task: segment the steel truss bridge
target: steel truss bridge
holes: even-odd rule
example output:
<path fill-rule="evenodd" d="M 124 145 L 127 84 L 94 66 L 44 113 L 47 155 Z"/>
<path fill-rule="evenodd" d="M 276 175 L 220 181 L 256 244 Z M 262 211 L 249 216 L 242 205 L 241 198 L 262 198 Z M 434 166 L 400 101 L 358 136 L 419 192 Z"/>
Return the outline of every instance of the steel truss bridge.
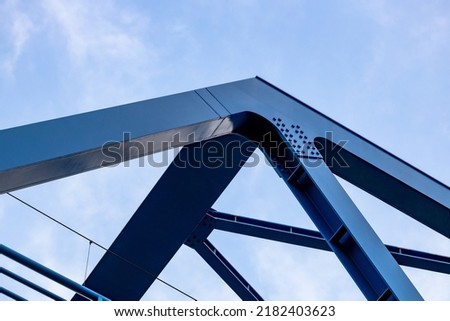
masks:
<path fill-rule="evenodd" d="M 0 245 L 0 254 L 62 284 L 75 292 L 71 300 L 139 300 L 183 244 L 193 248 L 242 300 L 264 300 L 261 296 L 210 242 L 207 238 L 214 229 L 333 252 L 368 300 L 423 300 L 421 296 L 399 265 L 450 274 L 450 258 L 443 256 L 383 244 L 336 178 L 340 177 L 446 237 L 450 238 L 450 188 L 262 79 L 257 77 L 215 86 L 0 131 L 0 149 L 15 157 L 0 158 L 0 193 L 6 193 L 177 147 L 183 147 L 82 285 L 75 282 L 4 245 Z M 217 211 L 211 207 L 251 155 L 258 147 L 317 227 L 316 231 L 243 217 Z M 55 300 L 64 299 L 12 271 L 0 267 L 0 273 Z M 16 300 L 25 300 L 20 295 L 0 286 L 0 293 Z"/>

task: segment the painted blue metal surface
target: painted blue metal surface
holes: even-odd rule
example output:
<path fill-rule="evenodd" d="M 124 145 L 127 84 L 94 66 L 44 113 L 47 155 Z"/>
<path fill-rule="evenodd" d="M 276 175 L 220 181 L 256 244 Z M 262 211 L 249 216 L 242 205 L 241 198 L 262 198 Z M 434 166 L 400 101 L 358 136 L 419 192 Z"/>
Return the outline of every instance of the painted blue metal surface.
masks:
<path fill-rule="evenodd" d="M 332 251 L 320 232 L 297 227 L 279 224 L 271 222 L 263 221 L 241 216 L 232 215 L 221 212 L 209 210 L 206 216 L 210 221 L 213 227 L 218 230 L 241 234 L 300 246 L 302 246 L 316 249 Z"/>
<path fill-rule="evenodd" d="M 324 162 L 319 166 L 312 168 L 302 164 L 290 180 L 288 185 L 323 235 L 330 247 L 339 258 L 368 300 L 382 300 L 386 299 L 403 300 L 420 300 L 421 296 L 408 279 L 354 204 L 328 168 Z"/>
<path fill-rule="evenodd" d="M 282 177 L 302 204 L 329 244 L 362 291 L 369 300 L 421 300 L 420 295 L 368 224 L 323 162 L 318 167 L 309 167 L 302 163 L 302 159 L 295 156 L 287 144 L 272 151 L 261 138 L 260 146 L 271 160 L 276 163 Z M 189 224 L 179 217 L 190 217 L 180 208 L 164 211 L 158 210 L 158 217 L 148 214 L 157 212 L 151 208 L 145 209 L 146 219 L 125 227 L 115 243 L 120 244 L 120 255 L 112 245 L 111 251 L 142 267 L 148 267 L 156 263 L 161 265 L 156 269 L 145 268 L 156 276 L 172 256 L 166 258 L 160 253 L 169 253 L 173 255 L 182 243 L 169 242 L 174 237 L 186 238 L 200 221 L 201 217 L 197 208 L 196 220 L 190 219 Z M 91 273 L 93 282 L 88 279 L 87 286 L 96 289 L 111 286 L 111 290 L 106 290 L 107 296 L 112 297 L 111 292 L 121 290 L 121 293 L 114 293 L 122 299 L 139 299 L 154 279 L 147 277 L 145 282 L 145 274 L 140 277 L 124 262 L 113 264 L 106 259 L 99 262 L 97 274 Z M 191 201 L 189 208 L 193 208 L 192 201 L 200 202 L 198 195 L 212 203 L 220 195 L 203 185 L 198 187 L 198 182 L 211 181 L 210 168 L 203 172 L 198 171 L 191 161 L 175 178 L 168 176 L 170 182 L 177 181 L 177 186 L 189 186 L 190 193 L 184 190 L 179 194 L 168 190 L 173 185 L 165 184 L 164 176 L 149 195 L 149 198 L 156 189 L 157 196 L 151 201 L 147 197 L 146 202 L 158 208 L 163 200 L 163 207 L 174 207 L 162 195 L 175 195 L 181 205 Z M 147 252 L 157 240 L 167 240 L 174 248 L 169 252 L 160 245 L 149 253 L 156 252 L 159 256 L 152 256 L 138 251 L 133 258 L 129 258 L 129 253 L 142 244 L 147 244 Z M 165 174 L 180 170 L 176 163 L 190 153 L 191 145 L 182 150 L 174 162 L 175 166 L 169 168 Z M 108 270 L 122 276 L 127 271 L 132 273 L 125 278 L 127 284 L 118 285 L 124 281 L 105 279 Z M 251 135 L 246 132 L 248 127 L 238 128 L 235 130 L 245 136 L 260 135 L 260 131 L 266 133 L 263 122 L 260 128 L 252 127 Z M 232 178 L 220 175 L 220 179 L 212 183 L 227 185 Z M 224 146 L 233 140 L 232 136 L 223 136 L 229 140 L 215 142 Z M 206 160 L 209 156 L 197 148 L 200 154 L 195 158 Z M 171 220 L 171 224 L 154 225 L 161 220 Z M 129 291 L 130 280 L 139 280 Z M 153 226 L 152 233 L 145 234 L 147 226 Z M 140 235 L 139 241 L 128 242 Z M 129 296 L 131 292 L 134 297 L 125 297 L 125 291 Z M 205 162 L 198 162 L 201 167 L 205 166 Z M 101 285 L 96 284 L 97 280 L 102 280 Z M 235 171 L 239 170 L 240 165 L 234 167 Z M 183 234 L 177 231 L 183 227 Z M 179 215 L 177 219 L 169 215 Z M 157 234 L 157 239 L 149 239 Z M 123 265 L 118 271 L 114 268 Z M 195 178 L 190 172 L 196 172 Z M 143 213 L 132 218 L 143 216 Z M 149 235 L 144 239 L 141 235 Z M 166 236 L 160 234 L 165 231 Z M 189 194 L 194 191 L 195 195 Z"/>
<path fill-rule="evenodd" d="M 82 295 L 91 300 L 102 301 L 109 301 L 109 299 L 102 295 L 86 287 L 81 285 L 62 275 L 25 256 L 17 252 L 2 244 L 0 244 L 0 253 L 13 260 L 56 282 L 71 290 L 76 292 Z"/>
<path fill-rule="evenodd" d="M 136 300 L 140 298 L 234 176 L 257 144 L 306 210 L 327 242 L 368 299 L 380 299 L 421 300 L 419 294 L 339 184 L 332 173 L 338 175 L 445 236 L 450 238 L 450 189 L 444 185 L 260 78 L 254 78 L 65 118 L 0 131 L 0 148 L 15 157 L 0 159 L 0 193 L 22 188 L 149 154 L 177 146 L 186 146 L 149 195 L 88 278 L 87 283 L 113 299 Z M 232 166 L 213 167 L 218 163 L 192 148 L 208 144 L 233 155 Z M 232 141 L 250 145 L 249 149 L 227 151 L 225 147 Z M 190 155 L 197 155 L 186 163 Z M 143 148 L 134 148 L 137 143 Z M 90 131 L 80 130 L 87 127 Z"/>
<path fill-rule="evenodd" d="M 201 256 L 233 290 L 242 300 L 262 300 L 262 298 L 257 292 L 207 239 L 213 230 L 218 230 L 271 240 L 300 246 L 329 251 L 333 251 L 325 239 L 320 232 L 296 227 L 239 216 L 229 214 L 210 209 L 196 228 L 191 234 L 185 243 L 188 246 L 196 250 Z M 436 272 L 450 274 L 450 258 L 438 255 L 386 245 L 386 247 L 395 260 L 401 265 L 423 269 Z"/>
<path fill-rule="evenodd" d="M 263 301 L 263 298 L 258 293 L 245 279 L 226 259 L 214 246 L 210 241 L 206 240 L 197 244 L 193 247 L 196 251 L 208 264 L 230 287 L 242 300 L 249 301 Z"/>
<path fill-rule="evenodd" d="M 16 301 L 27 301 L 26 299 L 19 295 L 5 288 L 0 286 L 0 294 L 3 294 L 7 296 Z"/>
<path fill-rule="evenodd" d="M 207 240 L 208 237 L 215 227 L 217 219 L 209 215 L 205 215 L 201 221 L 190 235 L 184 244 L 195 250 L 206 262 L 230 287 L 242 300 L 251 301 L 262 301 L 263 299 L 258 293 L 218 250 L 211 242 Z"/>
<path fill-rule="evenodd" d="M 20 283 L 56 301 L 65 301 L 65 299 L 46 289 L 14 273 L 2 267 L 0 267 L 0 274 L 3 274 Z"/>
<path fill-rule="evenodd" d="M 58 119 L 4 130 L 0 130 L 0 149 L 7 155 L 14 155 L 14 157 L 1 157 L 0 162 L 0 193 L 14 190 L 98 168 L 115 162 L 114 157 L 109 157 L 106 148 L 117 145 L 116 151 L 120 154 L 122 161 L 157 152 L 177 146 L 177 141 L 181 145 L 210 138 L 223 121 L 194 91 L 130 104 Z M 130 149 L 133 143 L 140 142 L 144 149 Z M 171 141 L 171 146 L 164 144 Z M 126 153 L 132 151 L 131 155 Z"/>
<path fill-rule="evenodd" d="M 139 300 L 202 219 L 206 212 L 225 189 L 240 169 L 240 164 L 246 161 L 256 147 L 255 143 L 247 146 L 247 150 L 240 150 L 241 143 L 246 139 L 235 135 L 231 135 L 217 138 L 212 146 L 208 141 L 189 145 L 182 149 L 116 239 L 86 280 L 85 285 L 90 288 L 103 293 L 113 300 Z M 222 145 L 229 147 L 216 153 L 214 148 Z M 75 296 L 73 300 L 81 300 L 81 296 Z"/>
<path fill-rule="evenodd" d="M 311 230 L 277 223 L 258 220 L 251 218 L 233 215 L 226 213 L 210 210 L 205 217 L 205 218 L 212 229 L 235 233 L 300 246 L 321 250 L 332 251 L 328 244 L 319 231 Z M 389 245 L 385 245 L 388 250 L 397 262 L 401 265 L 441 273 L 450 274 L 450 257 Z"/>
<path fill-rule="evenodd" d="M 215 98 L 232 114 L 244 111 L 252 112 L 275 124 L 280 123 L 279 130 L 284 128 L 280 125 L 285 125 L 288 130 L 291 125 L 298 126 L 304 133 L 303 138 L 299 143 L 305 142 L 306 146 L 310 142 L 325 160 L 333 172 L 338 175 L 445 236 L 450 238 L 450 188 L 381 148 L 302 102 L 270 84 L 259 78 L 255 78 L 207 88 Z M 340 166 L 336 159 L 344 159 L 349 166 Z M 344 146 L 336 149 L 333 145 L 346 142 Z M 335 155 L 339 151 L 339 158 Z"/>
<path fill-rule="evenodd" d="M 15 157 L 4 157 L 0 159 L 0 193 L 14 190 L 101 167 L 104 163 L 112 160 L 103 153 L 108 144 L 121 143 L 123 152 L 136 141 L 150 147 L 128 155 L 124 152 L 121 161 L 170 148 L 177 144 L 163 146 L 163 142 L 175 142 L 174 137 L 179 135 L 178 146 L 230 133 L 241 124 L 228 120 L 233 115 L 245 112 L 252 112 L 275 124 L 279 118 L 282 124 L 296 124 L 305 132 L 305 142 L 311 143 L 325 160 L 333 172 L 444 235 L 450 238 L 450 191 L 448 187 L 298 100 L 260 78 L 254 78 L 134 103 L 92 112 L 0 131 L 0 149 Z M 333 164 L 337 151 L 349 166 Z M 334 148 L 340 142 L 346 142 L 342 148 Z"/>

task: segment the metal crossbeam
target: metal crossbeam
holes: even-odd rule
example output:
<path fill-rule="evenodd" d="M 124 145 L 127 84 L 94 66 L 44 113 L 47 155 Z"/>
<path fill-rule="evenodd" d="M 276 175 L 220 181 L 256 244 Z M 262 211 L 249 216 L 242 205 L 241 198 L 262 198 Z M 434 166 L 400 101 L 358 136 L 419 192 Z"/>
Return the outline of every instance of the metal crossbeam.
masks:
<path fill-rule="evenodd" d="M 219 212 L 214 210 L 210 210 L 205 217 L 215 230 L 219 230 L 229 232 L 280 242 L 327 251 L 332 251 L 328 244 L 319 231 L 312 230 L 271 222 Z M 396 261 L 401 265 L 441 273 L 450 274 L 450 257 L 423 252 L 390 245 L 385 245 Z"/>
<path fill-rule="evenodd" d="M 207 238 L 216 226 L 216 218 L 206 214 L 201 221 L 190 235 L 184 244 L 195 250 L 206 262 L 230 287 L 242 300 L 255 301 L 262 301 L 263 299 L 257 292 L 231 264 Z"/>
<path fill-rule="evenodd" d="M 251 218 L 233 215 L 210 209 L 196 228 L 191 234 L 185 244 L 197 251 L 200 255 L 233 290 L 242 300 L 262 300 L 262 298 L 256 291 L 239 273 L 213 245 L 207 239 L 213 230 L 218 230 L 271 240 L 306 247 L 328 251 L 333 251 L 325 239 L 320 232 L 287 225 L 259 220 Z M 402 265 L 412 267 L 419 268 L 431 271 L 450 274 L 450 258 L 448 257 L 387 245 L 386 247 L 397 262 Z"/>
<path fill-rule="evenodd" d="M 276 223 L 258 220 L 246 217 L 238 216 L 225 213 L 213 210 L 214 211 L 209 210 L 205 218 L 212 222 L 214 229 L 250 236 L 286 243 L 301 246 L 322 250 L 331 251 L 330 248 L 320 232 Z"/>
<path fill-rule="evenodd" d="M 434 254 L 408 249 L 387 245 L 387 248 L 399 264 L 405 266 L 437 272 L 448 274 L 450 274 L 450 258 L 448 257 Z"/>

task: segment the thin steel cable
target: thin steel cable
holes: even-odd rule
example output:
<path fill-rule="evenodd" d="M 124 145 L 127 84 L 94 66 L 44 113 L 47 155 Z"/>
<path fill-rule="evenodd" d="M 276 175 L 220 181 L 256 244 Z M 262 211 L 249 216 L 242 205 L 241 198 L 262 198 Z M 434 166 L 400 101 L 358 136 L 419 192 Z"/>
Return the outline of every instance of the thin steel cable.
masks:
<path fill-rule="evenodd" d="M 95 241 L 72 228 L 56 219 L 32 205 L 16 196 L 8 192 L 6 194 L 28 207 L 56 223 L 61 226 L 67 229 L 80 237 L 94 244 L 105 251 L 115 256 L 120 259 L 154 278 L 160 282 L 194 301 L 197 301 L 197 299 L 185 292 L 173 285 L 162 279 L 138 265 L 121 256 Z"/>
<path fill-rule="evenodd" d="M 84 278 L 84 282 L 86 281 L 87 277 L 87 273 L 89 264 L 90 254 L 92 242 L 90 241 L 89 243 L 87 256 L 85 268 Z"/>

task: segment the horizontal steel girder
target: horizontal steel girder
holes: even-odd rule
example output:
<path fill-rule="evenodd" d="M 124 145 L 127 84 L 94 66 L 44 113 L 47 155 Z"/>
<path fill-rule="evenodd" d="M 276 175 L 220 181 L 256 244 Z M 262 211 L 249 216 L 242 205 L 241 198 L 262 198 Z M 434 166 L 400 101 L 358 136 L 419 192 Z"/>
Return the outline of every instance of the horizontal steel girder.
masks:
<path fill-rule="evenodd" d="M 245 217 L 233 215 L 210 209 L 188 238 L 185 244 L 197 251 L 200 255 L 233 290 L 242 300 L 264 300 L 257 292 L 218 250 L 207 239 L 214 230 L 218 230 L 280 242 L 299 246 L 328 251 L 333 251 L 320 232 L 292 226 Z M 389 245 L 385 246 L 397 262 L 402 265 L 442 273 L 450 274 L 450 257 L 443 256 Z"/>
<path fill-rule="evenodd" d="M 311 230 L 287 225 L 264 221 L 246 217 L 238 216 L 216 211 L 209 211 L 205 218 L 210 225 L 212 229 L 235 233 L 275 241 L 316 249 L 328 251 L 332 251 L 328 244 L 319 231 Z M 401 265 L 441 273 L 450 274 L 450 257 L 389 245 L 385 245 L 396 261 Z"/>

